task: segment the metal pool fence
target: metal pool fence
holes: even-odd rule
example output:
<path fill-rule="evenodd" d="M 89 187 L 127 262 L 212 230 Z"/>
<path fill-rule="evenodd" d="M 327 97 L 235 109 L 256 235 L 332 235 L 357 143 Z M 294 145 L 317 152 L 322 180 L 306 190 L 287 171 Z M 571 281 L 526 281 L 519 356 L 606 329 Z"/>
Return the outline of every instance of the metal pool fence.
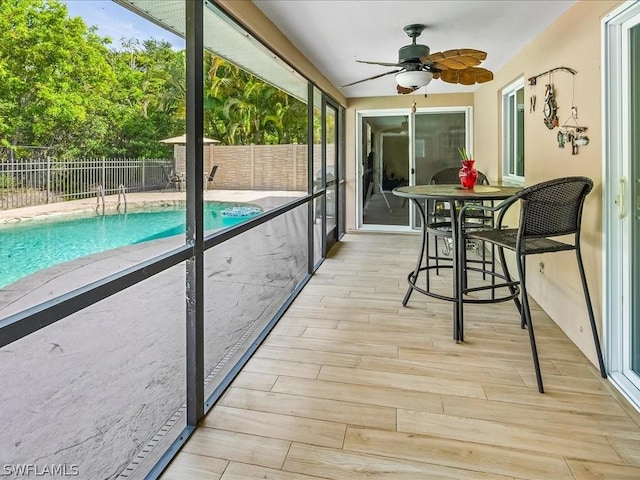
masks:
<path fill-rule="evenodd" d="M 104 195 L 117 194 L 122 184 L 128 192 L 136 192 L 172 188 L 170 177 L 174 164 L 173 159 L 120 159 L 116 158 L 82 159 L 59 161 L 48 157 L 33 159 L 23 159 L 8 161 L 0 161 L 0 209 L 4 210 L 21 207 L 91 197 L 95 196 L 100 185 L 104 190 Z"/>

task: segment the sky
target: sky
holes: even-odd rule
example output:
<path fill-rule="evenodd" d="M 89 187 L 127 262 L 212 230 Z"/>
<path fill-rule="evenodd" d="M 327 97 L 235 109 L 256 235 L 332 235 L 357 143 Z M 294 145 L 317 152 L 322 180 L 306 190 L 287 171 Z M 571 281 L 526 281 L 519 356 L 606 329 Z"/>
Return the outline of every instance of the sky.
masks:
<path fill-rule="evenodd" d="M 71 17 L 81 16 L 88 26 L 98 26 L 98 35 L 112 37 L 112 48 L 120 48 L 120 38 L 144 40 L 152 38 L 169 41 L 177 49 L 184 49 L 184 41 L 179 37 L 130 11 L 110 0 L 61 0 L 66 4 Z"/>

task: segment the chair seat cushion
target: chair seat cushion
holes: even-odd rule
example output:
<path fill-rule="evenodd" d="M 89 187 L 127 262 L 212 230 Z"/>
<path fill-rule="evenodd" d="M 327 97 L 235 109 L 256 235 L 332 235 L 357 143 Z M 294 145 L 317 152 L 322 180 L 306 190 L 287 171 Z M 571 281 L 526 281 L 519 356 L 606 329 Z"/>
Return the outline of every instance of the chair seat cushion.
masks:
<path fill-rule="evenodd" d="M 494 229 L 490 230 L 471 230 L 466 236 L 470 239 L 476 239 L 490 242 L 505 248 L 515 251 L 516 247 L 517 229 L 503 229 L 501 230 Z M 521 254 L 532 254 L 554 252 L 568 250 L 574 250 L 576 246 L 548 238 L 533 238 L 529 237 L 524 239 L 521 246 Z"/>

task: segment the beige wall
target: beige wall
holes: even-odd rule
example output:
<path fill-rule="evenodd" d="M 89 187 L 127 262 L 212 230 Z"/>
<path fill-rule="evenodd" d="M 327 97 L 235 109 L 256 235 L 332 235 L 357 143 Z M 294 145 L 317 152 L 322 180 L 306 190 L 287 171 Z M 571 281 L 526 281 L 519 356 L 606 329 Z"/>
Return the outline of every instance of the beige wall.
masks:
<path fill-rule="evenodd" d="M 525 77 L 525 182 L 529 185 L 552 178 L 573 175 L 583 175 L 594 179 L 594 189 L 586 201 L 583 222 L 582 246 L 586 272 L 599 325 L 602 317 L 602 260 L 603 256 L 602 201 L 601 76 L 600 38 L 601 18 L 622 2 L 581 0 L 497 72 L 493 81 L 482 86 L 476 93 L 474 99 L 474 147 L 478 168 L 487 172 L 490 179 L 498 179 L 501 171 L 500 131 L 501 119 L 501 89 L 520 76 Z M 531 294 L 541 306 L 595 364 L 596 358 L 575 258 L 573 251 L 530 257 L 527 268 L 528 284 Z M 589 146 L 580 147 L 578 155 L 571 155 L 571 148 L 558 149 L 556 138 L 558 127 L 550 131 L 543 123 L 543 108 L 545 84 L 549 82 L 549 76 L 540 77 L 536 86 L 530 88 L 526 79 L 558 66 L 570 67 L 578 72 L 575 78 L 568 72 L 553 72 L 551 79 L 555 89 L 560 125 L 570 118 L 574 84 L 575 88 L 574 104 L 578 110 L 578 123 L 588 127 Z M 529 112 L 529 99 L 534 94 L 537 100 L 535 112 Z M 544 275 L 539 272 L 539 261 L 545 262 Z"/>

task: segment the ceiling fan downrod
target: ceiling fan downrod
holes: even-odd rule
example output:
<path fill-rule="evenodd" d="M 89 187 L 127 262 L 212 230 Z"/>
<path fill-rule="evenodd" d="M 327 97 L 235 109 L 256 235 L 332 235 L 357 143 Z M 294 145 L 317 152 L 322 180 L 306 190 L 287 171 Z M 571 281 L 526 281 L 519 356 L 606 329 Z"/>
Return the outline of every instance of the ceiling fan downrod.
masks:
<path fill-rule="evenodd" d="M 405 26 L 403 29 L 408 36 L 413 39 L 413 44 L 417 43 L 416 42 L 416 38 L 420 36 L 422 32 L 425 29 L 425 25 L 421 24 L 412 24 Z"/>

